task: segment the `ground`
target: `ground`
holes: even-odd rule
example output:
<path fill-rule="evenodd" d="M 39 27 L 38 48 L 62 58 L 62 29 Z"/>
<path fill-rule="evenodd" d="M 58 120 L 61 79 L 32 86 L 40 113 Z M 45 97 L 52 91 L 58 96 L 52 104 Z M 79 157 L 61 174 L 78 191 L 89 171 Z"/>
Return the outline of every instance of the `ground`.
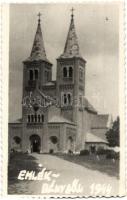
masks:
<path fill-rule="evenodd" d="M 112 160 L 106 160 L 105 161 L 97 160 L 94 156 L 94 160 L 92 157 L 84 156 L 61 155 L 37 154 L 36 153 L 29 155 L 25 154 L 21 154 L 15 155 L 10 159 L 9 169 L 8 192 L 10 194 L 26 194 L 37 195 L 42 194 L 42 186 L 46 181 L 42 181 L 18 180 L 17 178 L 20 170 L 25 170 L 41 171 L 45 167 L 47 172 L 51 171 L 56 174 L 59 174 L 59 177 L 55 179 L 57 180 L 55 184 L 65 186 L 63 185 L 71 184 L 75 179 L 79 180 L 78 184 L 79 183 L 82 189 L 79 194 L 75 191 L 70 194 L 79 196 L 81 195 L 85 196 L 96 195 L 110 196 L 114 196 L 118 194 L 119 183 L 118 174 L 118 162 L 112 162 Z M 52 192 L 51 195 L 54 195 L 54 192 Z M 49 186 L 51 181 L 48 182 Z"/>

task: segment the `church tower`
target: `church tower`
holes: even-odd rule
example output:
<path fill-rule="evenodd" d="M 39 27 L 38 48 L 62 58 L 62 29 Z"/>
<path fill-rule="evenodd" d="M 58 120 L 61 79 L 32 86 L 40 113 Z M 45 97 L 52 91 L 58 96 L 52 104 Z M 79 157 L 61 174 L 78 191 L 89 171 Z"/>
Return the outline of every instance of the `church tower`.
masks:
<path fill-rule="evenodd" d="M 39 12 L 38 16 L 39 16 L 38 22 L 37 29 L 34 40 L 33 45 L 31 52 L 30 57 L 23 62 L 24 63 L 23 80 L 24 85 L 23 86 L 23 96 L 28 90 L 28 92 L 36 89 L 37 88 L 41 90 L 43 85 L 52 79 L 52 64 L 48 61 L 45 50 L 43 38 L 41 28 L 41 24 L 40 16 L 41 14 Z"/>
<path fill-rule="evenodd" d="M 82 98 L 85 94 L 85 65 L 86 61 L 81 57 L 80 50 L 76 33 L 74 21 L 74 15 L 73 13 L 74 9 L 72 8 L 71 20 L 69 29 L 67 37 L 63 54 L 57 59 L 57 95 L 59 98 L 61 105 L 61 109 L 62 115 L 68 117 L 68 119 L 72 121 L 77 122 L 77 117 L 78 119 L 77 113 L 79 109 L 79 103 Z"/>
<path fill-rule="evenodd" d="M 39 12 L 38 17 L 38 23 L 36 32 L 32 48 L 31 52 L 30 57 L 23 62 L 24 66 L 23 73 L 23 102 L 25 98 L 26 99 L 27 95 L 29 97 L 31 93 L 34 94 L 35 98 L 39 95 L 38 94 L 42 92 L 43 88 L 44 85 L 48 82 L 52 80 L 52 64 L 48 61 L 44 45 L 43 37 L 41 29 L 41 23 L 40 16 L 41 14 Z M 29 119 L 29 115 L 34 115 L 33 111 L 29 110 L 27 106 L 25 108 L 24 104 L 22 110 L 23 117 L 23 121 L 26 122 L 31 121 L 31 119 Z M 36 121 L 36 115 L 34 120 L 32 117 L 32 121 Z"/>

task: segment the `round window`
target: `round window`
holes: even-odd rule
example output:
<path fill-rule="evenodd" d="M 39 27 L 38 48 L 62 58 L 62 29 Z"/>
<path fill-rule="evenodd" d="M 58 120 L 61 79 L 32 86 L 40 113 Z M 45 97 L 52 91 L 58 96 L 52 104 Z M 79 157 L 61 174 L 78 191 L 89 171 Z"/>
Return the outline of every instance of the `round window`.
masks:
<path fill-rule="evenodd" d="M 58 141 L 57 137 L 55 136 L 51 136 L 50 139 L 53 144 L 56 144 Z"/>

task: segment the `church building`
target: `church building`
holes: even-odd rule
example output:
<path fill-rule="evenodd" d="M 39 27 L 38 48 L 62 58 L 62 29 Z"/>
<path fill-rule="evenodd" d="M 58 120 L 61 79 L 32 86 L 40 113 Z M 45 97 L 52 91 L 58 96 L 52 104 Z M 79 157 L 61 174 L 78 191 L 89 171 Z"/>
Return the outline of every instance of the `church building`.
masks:
<path fill-rule="evenodd" d="M 26 152 L 30 153 L 34 152 L 43 153 L 54 153 L 58 152 L 65 153 L 71 152 L 78 153 L 82 150 L 86 149 L 92 152 L 96 151 L 100 147 L 105 148 L 108 144 L 105 135 L 106 131 L 110 128 L 112 123 L 111 116 L 106 114 L 106 115 L 99 114 L 93 106 L 89 102 L 85 95 L 85 80 L 86 60 L 81 55 L 75 28 L 73 11 L 71 17 L 70 25 L 64 49 L 63 54 L 57 58 L 56 81 L 52 80 L 52 63 L 49 61 L 45 50 L 43 36 L 41 29 L 41 24 L 40 13 L 39 16 L 38 23 L 32 48 L 29 58 L 23 61 L 23 83 L 22 106 L 22 118 L 9 123 L 9 149 L 12 150 Z"/>

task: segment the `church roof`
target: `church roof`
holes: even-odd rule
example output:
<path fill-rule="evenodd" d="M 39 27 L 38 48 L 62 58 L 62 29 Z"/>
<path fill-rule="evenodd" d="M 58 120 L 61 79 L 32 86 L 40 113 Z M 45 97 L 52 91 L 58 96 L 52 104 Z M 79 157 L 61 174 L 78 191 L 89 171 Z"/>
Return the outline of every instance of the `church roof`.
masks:
<path fill-rule="evenodd" d="M 96 110 L 88 100 L 85 96 L 84 101 L 85 110 L 86 108 L 87 110 L 92 112 L 97 113 L 97 111 Z"/>
<path fill-rule="evenodd" d="M 93 143 L 109 143 L 105 140 L 107 139 L 102 139 L 102 138 L 95 135 L 89 132 L 86 134 L 86 142 Z"/>
<path fill-rule="evenodd" d="M 80 54 L 79 46 L 77 37 L 74 23 L 74 17 L 72 12 L 70 25 L 69 29 L 65 45 L 64 51 L 62 55 L 61 54 L 60 58 L 68 58 L 77 57 L 81 57 Z M 72 10 L 73 12 L 73 9 Z"/>
<path fill-rule="evenodd" d="M 73 124 L 73 125 L 75 124 L 71 121 L 63 117 L 58 115 L 59 116 L 55 115 L 50 119 L 49 119 L 48 123 L 66 123 Z"/>
<path fill-rule="evenodd" d="M 17 119 L 13 121 L 8 122 L 13 124 L 14 123 L 18 124 L 22 123 L 22 118 L 18 119 Z"/>
<path fill-rule="evenodd" d="M 41 60 L 44 61 L 49 62 L 47 58 L 45 49 L 44 45 L 43 36 L 42 34 L 40 20 L 41 22 L 40 17 L 40 13 L 39 16 L 37 28 L 33 44 L 32 50 L 30 56 L 26 61 L 37 61 Z"/>
<path fill-rule="evenodd" d="M 92 121 L 92 128 L 108 128 L 109 116 L 108 114 L 103 115 L 105 114 L 101 115 L 103 114 L 98 114 L 100 115 L 95 115 L 97 116 L 93 118 Z"/>

